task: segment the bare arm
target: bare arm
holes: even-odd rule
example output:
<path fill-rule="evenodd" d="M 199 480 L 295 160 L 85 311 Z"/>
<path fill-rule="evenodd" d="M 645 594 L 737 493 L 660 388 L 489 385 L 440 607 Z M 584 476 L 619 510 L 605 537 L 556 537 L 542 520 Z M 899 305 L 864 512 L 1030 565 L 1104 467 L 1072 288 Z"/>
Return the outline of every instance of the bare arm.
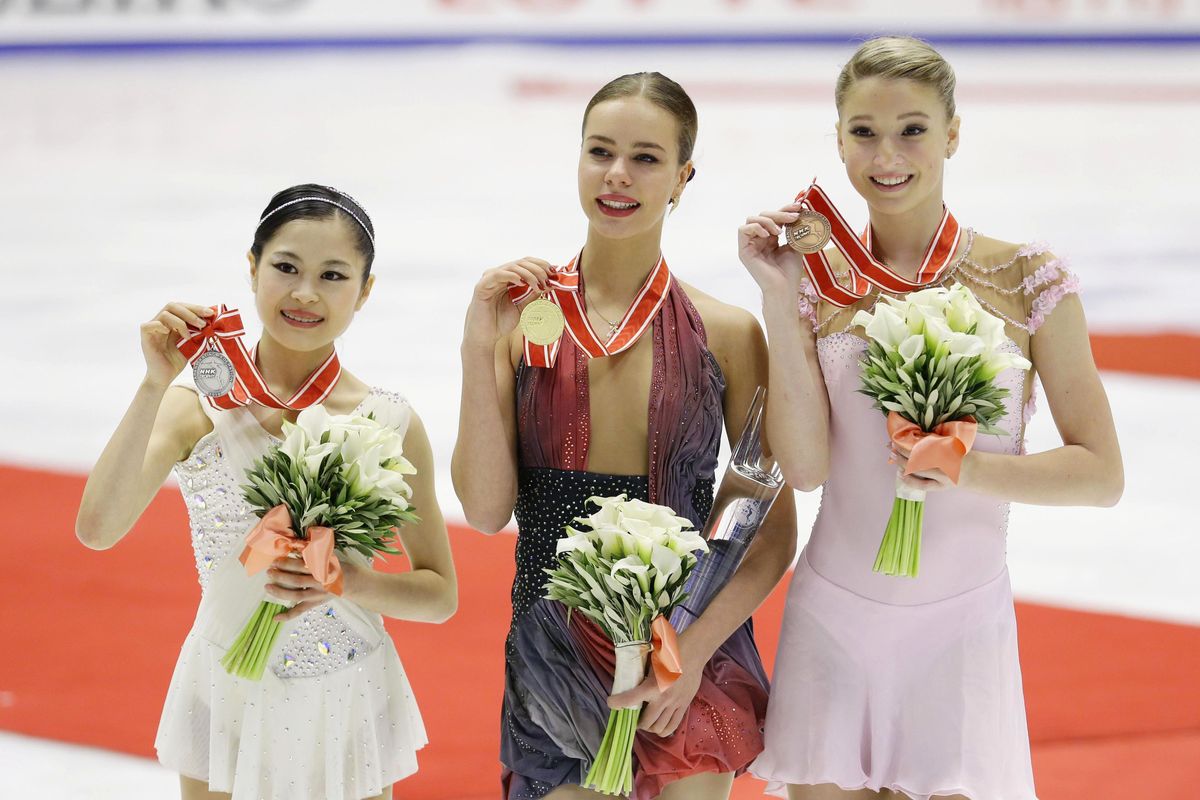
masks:
<path fill-rule="evenodd" d="M 683 675 L 664 692 L 659 692 L 653 675 L 636 688 L 609 699 L 610 706 L 616 708 L 641 700 L 649 701 L 639 719 L 639 726 L 661 736 L 671 735 L 682 721 L 699 687 L 704 667 L 721 644 L 732 635 L 759 606 L 787 570 L 795 554 L 796 530 L 794 500 L 791 489 L 785 485 L 760 529 L 743 562 L 727 584 L 694 623 L 678 637 Z M 768 384 L 768 367 L 766 343 L 755 319 L 739 309 L 734 324 L 713 338 L 725 342 L 726 354 L 717 354 L 727 378 L 724 411 L 727 435 L 732 443 L 741 435 L 741 427 L 757 386 Z"/>
<path fill-rule="evenodd" d="M 795 507 L 792 489 L 785 484 L 754 540 L 743 562 L 727 584 L 698 619 L 679 638 L 685 668 L 702 669 L 718 648 L 763 602 L 786 572 L 794 559 L 797 540 Z M 739 338 L 741 359 L 730 359 L 724 413 L 727 435 L 731 443 L 741 436 L 741 427 L 757 386 L 768 384 L 768 361 L 767 344 L 755 319 L 747 313 L 741 325 L 744 332 Z M 768 409 L 776 387 L 771 385 L 768 397 Z M 764 449 L 771 453 L 771 447 L 764 443 Z"/>
<path fill-rule="evenodd" d="M 964 460 L 960 486 L 1016 502 L 1043 505 L 1074 505 L 1113 506 L 1120 499 L 1124 485 L 1122 457 L 1108 400 L 1092 356 L 1082 305 L 1077 295 L 1066 295 L 1032 339 L 1031 349 L 1063 446 L 1037 454 L 1014 456 L 973 451 Z"/>
<path fill-rule="evenodd" d="M 1063 445 L 1045 452 L 1029 455 L 1006 455 L 973 450 L 964 458 L 958 486 L 1014 502 L 1042 505 L 1075 505 L 1112 506 L 1120 499 L 1124 484 L 1122 459 L 1110 408 L 1091 353 L 1082 306 L 1076 294 L 1066 296 L 1032 339 L 1032 358 L 1041 378 Z M 940 469 L 903 477 L 905 484 L 928 491 L 954 487 Z M 906 464 L 905 453 L 893 449 L 901 471 Z"/>
<path fill-rule="evenodd" d="M 186 389 L 168 386 L 186 362 L 174 346 L 188 323 L 202 325 L 199 315 L 212 312 L 200 306 L 171 303 L 152 320 L 141 326 L 142 346 L 147 363 L 147 372 L 128 409 L 97 461 L 86 483 L 76 522 L 76 533 L 81 542 L 94 549 L 106 549 L 116 544 L 134 525 L 166 478 L 173 463 L 187 457 L 196 442 L 212 428 L 201 408 L 196 394 Z"/>
<path fill-rule="evenodd" d="M 455 490 L 462 504 L 468 523 L 477 530 L 490 534 L 500 531 L 509 522 L 517 493 L 517 476 L 515 379 L 509 353 L 509 341 L 505 337 L 491 351 L 462 345 L 462 382 L 458 436 L 453 454 L 452 473 Z"/>
<path fill-rule="evenodd" d="M 413 491 L 413 504 L 421 520 L 399 528 L 399 536 L 410 565 L 410 571 L 398 573 L 383 572 L 351 562 L 343 562 L 344 588 L 342 597 L 366 609 L 397 619 L 438 623 L 448 620 L 456 611 L 458 599 L 456 575 L 446 527 L 435 493 L 433 457 L 426 432 L 420 419 L 414 413 L 405 436 L 404 454 L 417 470 L 409 481 Z M 329 600 L 330 596 L 300 561 L 284 558 L 276 561 L 268 572 L 267 593 L 280 600 L 298 604 L 276 617 L 280 621 L 295 617 Z"/>
<path fill-rule="evenodd" d="M 535 287 L 547 284 L 552 267 L 545 261 L 526 258 L 486 272 L 476 287 L 467 314 L 461 351 L 463 372 L 458 436 L 452 459 L 453 483 L 469 524 L 483 533 L 496 533 L 505 527 L 511 517 L 517 493 L 517 473 L 515 380 L 510 351 L 510 337 L 518 319 L 519 313 L 507 296 L 508 286 L 522 283 Z"/>
<path fill-rule="evenodd" d="M 767 426 L 785 480 L 797 489 L 811 491 L 824 483 L 829 471 L 829 414 L 828 399 L 816 352 L 815 336 L 809 323 L 798 314 L 797 301 L 803 270 L 799 256 L 789 247 L 777 244 L 783 224 L 795 219 L 795 204 L 749 218 L 739 230 L 739 254 L 743 263 L 759 285 L 763 295 L 763 314 L 770 342 L 769 368 L 772 390 L 767 406 Z"/>

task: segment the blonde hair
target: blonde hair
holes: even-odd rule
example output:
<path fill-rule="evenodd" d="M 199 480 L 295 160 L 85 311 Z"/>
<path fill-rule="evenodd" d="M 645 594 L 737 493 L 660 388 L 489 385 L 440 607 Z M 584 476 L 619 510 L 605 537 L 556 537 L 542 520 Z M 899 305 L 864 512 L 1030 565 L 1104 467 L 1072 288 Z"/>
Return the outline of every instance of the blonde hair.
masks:
<path fill-rule="evenodd" d="M 955 116 L 955 74 L 948 62 L 926 41 L 907 36 L 882 36 L 867 40 L 862 44 L 839 74 L 835 89 L 835 101 L 839 113 L 849 89 L 859 80 L 872 77 L 912 80 L 935 90 L 943 104 L 949 120 Z"/>

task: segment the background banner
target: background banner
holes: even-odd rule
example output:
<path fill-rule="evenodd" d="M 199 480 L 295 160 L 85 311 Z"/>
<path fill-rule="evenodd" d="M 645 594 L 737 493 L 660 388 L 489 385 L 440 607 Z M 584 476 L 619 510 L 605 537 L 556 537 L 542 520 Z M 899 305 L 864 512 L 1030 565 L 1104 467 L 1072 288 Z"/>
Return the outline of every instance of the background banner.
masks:
<path fill-rule="evenodd" d="M 1200 40 L 1200 0 L 924 0 L 915 3 L 884 0 L 83 0 L 0 0 L 0 46 L 204 43 L 273 40 L 283 43 L 314 40 L 383 45 L 424 39 L 583 40 L 594 43 L 751 40 L 842 40 L 882 31 L 909 32 L 945 42 L 957 40 L 1000 41 L 1015 39 L 1061 43 L 1061 39 L 1163 42 Z"/>

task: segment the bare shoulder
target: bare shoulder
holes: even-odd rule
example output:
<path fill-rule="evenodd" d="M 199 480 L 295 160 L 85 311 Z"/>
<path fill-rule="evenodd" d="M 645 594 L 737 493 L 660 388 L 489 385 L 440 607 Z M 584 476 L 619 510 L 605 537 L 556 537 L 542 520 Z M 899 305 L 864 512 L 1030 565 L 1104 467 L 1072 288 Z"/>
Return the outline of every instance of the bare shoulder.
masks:
<path fill-rule="evenodd" d="M 201 398 L 197 392 L 184 386 L 172 385 L 165 393 L 156 423 L 156 435 L 163 437 L 178 461 L 185 460 L 193 450 L 197 442 L 213 430 L 213 424 L 201 406 Z"/>
<path fill-rule="evenodd" d="M 691 286 L 681 282 L 681 286 L 698 311 L 705 326 L 708 349 L 716 359 L 727 378 L 732 380 L 741 375 L 754 375 L 766 367 L 766 341 L 758 320 L 752 313 L 745 309 L 719 300 Z"/>
<path fill-rule="evenodd" d="M 1014 243 L 976 233 L 974 237 L 969 255 L 973 260 L 988 263 L 1001 263 L 1010 261 L 1016 258 L 1027 245 L 1019 243 Z"/>
<path fill-rule="evenodd" d="M 710 348 L 715 352 L 717 347 L 725 345 L 733 349 L 746 346 L 757 336 L 761 336 L 761 327 L 756 317 L 749 310 L 722 301 L 680 280 L 680 285 L 699 313 L 708 335 Z"/>
<path fill-rule="evenodd" d="M 420 416 L 409 406 L 407 428 L 404 434 L 404 450 L 407 458 L 421 470 L 425 472 L 426 479 L 432 484 L 434 455 L 426 428 Z"/>
<path fill-rule="evenodd" d="M 330 395 L 324 403 L 329 412 L 335 414 L 348 414 L 354 412 L 365 400 L 371 394 L 371 387 L 348 370 L 343 369 Z"/>
<path fill-rule="evenodd" d="M 396 429 L 403 437 L 410 430 L 415 413 L 407 397 L 402 393 L 389 388 L 378 386 L 367 387 L 361 400 L 355 408 L 353 412 L 363 416 L 369 416 L 381 424 Z"/>

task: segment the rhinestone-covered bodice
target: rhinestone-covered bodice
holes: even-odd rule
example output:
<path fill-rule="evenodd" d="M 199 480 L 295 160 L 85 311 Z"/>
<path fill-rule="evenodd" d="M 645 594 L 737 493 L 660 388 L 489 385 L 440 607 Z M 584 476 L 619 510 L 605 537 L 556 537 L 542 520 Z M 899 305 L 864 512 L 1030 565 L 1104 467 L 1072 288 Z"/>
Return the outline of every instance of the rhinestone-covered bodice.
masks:
<path fill-rule="evenodd" d="M 258 519 L 242 495 L 238 482 L 227 467 L 217 432 L 213 430 L 199 441 L 188 458 L 176 464 L 174 470 L 189 516 L 191 539 L 199 582 L 203 590 L 207 591 L 213 569 L 223 558 L 236 557 L 235 549 L 243 542 L 245 535 Z"/>
<path fill-rule="evenodd" d="M 242 423 L 261 434 L 263 452 L 279 441 L 262 430 L 252 418 L 231 417 L 213 419 L 218 428 L 201 438 L 188 458 L 176 464 L 174 470 L 186 505 L 198 579 L 204 594 L 214 590 L 211 579 L 215 571 L 229 560 L 236 561 L 243 548 L 246 535 L 259 519 L 244 498 L 241 490 L 242 476 L 235 474 L 231 461 L 223 451 L 220 427 Z M 283 627 L 269 666 L 281 678 L 315 677 L 347 667 L 374 648 L 343 619 L 345 600 L 336 600 L 311 609 Z M 399 407 L 407 408 L 406 401 L 399 395 L 373 388 L 355 413 L 366 413 L 365 406 L 370 405 L 377 419 Z M 245 408 L 216 412 L 222 415 L 251 415 Z"/>

